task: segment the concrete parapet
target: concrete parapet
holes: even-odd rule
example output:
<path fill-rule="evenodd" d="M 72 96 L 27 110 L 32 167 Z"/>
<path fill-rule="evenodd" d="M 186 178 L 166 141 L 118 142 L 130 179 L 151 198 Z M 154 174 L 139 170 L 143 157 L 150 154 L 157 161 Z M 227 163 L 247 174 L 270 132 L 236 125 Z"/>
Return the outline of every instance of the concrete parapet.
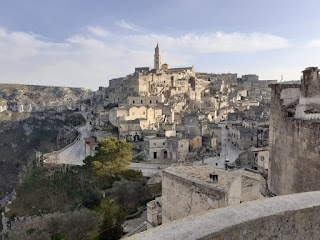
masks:
<path fill-rule="evenodd" d="M 128 240 L 152 240 L 181 239 L 185 240 L 204 239 L 226 239 L 230 240 L 237 239 L 243 240 L 264 239 L 280 239 L 284 240 L 313 239 L 318 239 L 320 234 L 320 191 L 315 192 L 309 192 L 282 196 L 244 203 L 235 206 L 217 209 L 206 212 L 202 214 L 194 215 L 171 222 L 128 238 Z"/>

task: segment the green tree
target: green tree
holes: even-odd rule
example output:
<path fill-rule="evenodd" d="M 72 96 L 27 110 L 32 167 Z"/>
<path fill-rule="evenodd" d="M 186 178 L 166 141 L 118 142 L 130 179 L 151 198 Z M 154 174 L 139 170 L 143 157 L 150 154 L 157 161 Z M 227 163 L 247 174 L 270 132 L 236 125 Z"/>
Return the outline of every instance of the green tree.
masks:
<path fill-rule="evenodd" d="M 113 186 L 112 191 L 110 191 L 112 198 L 113 199 L 125 209 L 127 214 L 131 214 L 137 211 L 138 206 L 145 206 L 146 202 L 150 199 L 151 195 L 147 185 L 145 181 L 144 180 L 140 180 L 138 181 L 119 181 L 115 182 Z"/>
<path fill-rule="evenodd" d="M 131 162 L 132 158 L 132 148 L 131 144 L 119 139 L 113 138 L 102 140 L 99 146 L 97 153 L 95 157 L 91 158 L 92 163 L 91 164 L 93 170 L 97 175 L 101 176 L 112 175 L 116 175 L 125 170 Z"/>
<path fill-rule="evenodd" d="M 101 204 L 101 208 L 103 213 L 103 219 L 99 227 L 100 232 L 99 237 L 102 240 L 118 240 L 123 235 L 123 231 L 122 224 L 124 223 L 125 219 L 125 213 L 123 209 L 117 204 L 115 202 L 111 202 L 109 199 L 105 199 Z"/>

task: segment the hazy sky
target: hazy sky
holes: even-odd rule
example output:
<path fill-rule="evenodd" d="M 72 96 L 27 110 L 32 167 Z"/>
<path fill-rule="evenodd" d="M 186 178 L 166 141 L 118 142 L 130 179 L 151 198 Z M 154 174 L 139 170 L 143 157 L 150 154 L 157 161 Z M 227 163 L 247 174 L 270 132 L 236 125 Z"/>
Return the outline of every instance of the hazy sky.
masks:
<path fill-rule="evenodd" d="M 95 89 L 99 86 L 107 86 L 109 79 L 132 73 L 135 67 L 153 66 L 154 48 L 158 40 L 163 56 L 163 63 L 169 63 L 172 67 L 195 66 L 196 71 L 201 71 L 218 73 L 225 72 L 236 72 L 240 75 L 248 73 L 256 73 L 263 79 L 279 79 L 282 73 L 285 80 L 299 79 L 301 70 L 309 66 L 318 66 L 320 59 L 320 0 L 299 1 L 295 0 L 166 0 L 159 1 L 149 0 L 23 0 L 0 0 L 0 82 L 49 85 L 76 86 Z"/>

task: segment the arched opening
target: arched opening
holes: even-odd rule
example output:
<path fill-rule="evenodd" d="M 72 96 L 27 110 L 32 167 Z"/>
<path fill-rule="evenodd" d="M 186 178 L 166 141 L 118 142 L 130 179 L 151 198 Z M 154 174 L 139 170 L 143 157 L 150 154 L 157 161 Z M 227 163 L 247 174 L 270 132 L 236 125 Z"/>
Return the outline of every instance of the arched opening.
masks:
<path fill-rule="evenodd" d="M 165 150 L 163 153 L 163 158 L 166 159 L 168 158 L 168 152 Z"/>

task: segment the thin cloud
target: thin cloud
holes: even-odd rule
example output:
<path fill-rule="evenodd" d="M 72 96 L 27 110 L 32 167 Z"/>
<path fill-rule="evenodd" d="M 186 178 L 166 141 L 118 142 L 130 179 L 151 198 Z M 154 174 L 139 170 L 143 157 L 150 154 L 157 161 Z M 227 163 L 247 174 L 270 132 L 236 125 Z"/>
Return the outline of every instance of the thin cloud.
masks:
<path fill-rule="evenodd" d="M 308 47 L 320 47 L 320 39 L 316 39 L 309 41 L 307 44 Z"/>
<path fill-rule="evenodd" d="M 91 33 L 96 36 L 101 37 L 105 37 L 109 35 L 109 32 L 105 29 L 99 26 L 89 26 L 87 29 L 89 33 Z"/>
<path fill-rule="evenodd" d="M 185 34 L 177 37 L 167 36 L 169 35 L 158 35 L 154 34 L 146 35 L 132 35 L 128 37 L 137 44 L 143 44 L 142 47 L 146 44 L 150 44 L 154 45 L 154 42 L 159 41 L 161 45 L 170 48 L 179 49 L 199 53 L 220 53 L 227 52 L 225 53 L 238 52 L 257 52 L 290 47 L 289 41 L 287 39 L 274 35 L 263 33 L 252 33 L 248 34 L 240 33 L 231 33 L 215 32 L 213 33 L 206 33 L 197 35 L 192 33 Z"/>
<path fill-rule="evenodd" d="M 140 32 L 135 34 L 125 35 L 113 33 L 101 27 L 89 26 L 84 34 L 77 34 L 59 42 L 54 42 L 44 37 L 28 33 L 11 31 L 0 27 L 0 82 L 32 84 L 58 85 L 87 87 L 95 89 L 99 86 L 108 86 L 108 79 L 125 75 L 133 72 L 135 66 L 153 66 L 153 50 L 158 40 L 163 53 L 163 61 L 173 66 L 187 66 L 196 65 L 194 59 L 201 58 L 206 54 L 221 52 L 256 52 L 289 47 L 289 41 L 281 37 L 269 34 L 259 33 L 244 34 L 240 33 L 225 33 L 219 32 L 199 34 L 190 33 L 178 36 L 173 36 L 161 34 L 144 34 Z"/>
<path fill-rule="evenodd" d="M 121 21 L 115 21 L 115 25 L 116 25 L 124 29 L 130 30 L 133 31 L 140 32 L 144 30 L 141 27 L 137 25 L 124 20 L 119 20 Z"/>

